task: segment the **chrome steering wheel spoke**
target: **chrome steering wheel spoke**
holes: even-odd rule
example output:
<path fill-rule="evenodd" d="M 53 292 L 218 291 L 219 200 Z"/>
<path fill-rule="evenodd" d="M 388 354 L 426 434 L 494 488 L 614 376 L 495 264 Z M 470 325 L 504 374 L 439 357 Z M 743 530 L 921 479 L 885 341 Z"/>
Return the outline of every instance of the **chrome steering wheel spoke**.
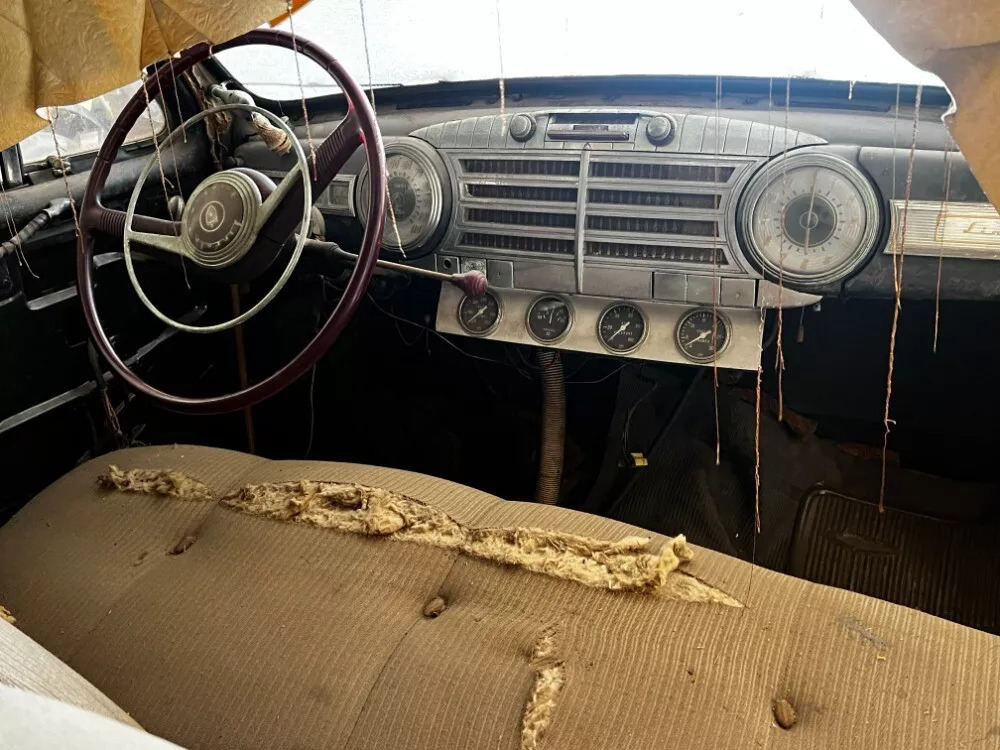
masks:
<path fill-rule="evenodd" d="M 257 212 L 257 216 L 254 227 L 254 232 L 258 233 L 264 226 L 291 191 L 297 180 L 302 180 L 307 183 L 309 182 L 307 170 L 300 160 L 295 165 L 282 179 L 277 185 L 272 193 L 265 199 Z"/>
<path fill-rule="evenodd" d="M 190 258 L 190 253 L 185 244 L 182 236 L 170 235 L 147 232 L 135 231 L 126 226 L 126 236 L 129 242 L 136 242 L 143 245 L 161 250 L 172 254 Z"/>

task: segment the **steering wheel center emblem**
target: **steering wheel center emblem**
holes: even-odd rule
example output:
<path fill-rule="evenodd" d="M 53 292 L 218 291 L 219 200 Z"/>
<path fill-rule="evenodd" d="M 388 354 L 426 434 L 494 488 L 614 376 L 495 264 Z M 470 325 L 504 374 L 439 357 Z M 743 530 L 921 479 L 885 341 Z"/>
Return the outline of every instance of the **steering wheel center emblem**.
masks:
<path fill-rule="evenodd" d="M 191 197 L 182 216 L 184 241 L 190 258 L 204 267 L 223 268 L 237 262 L 250 250 L 255 239 L 254 229 L 257 209 L 262 203 L 259 189 L 250 177 L 239 172 L 226 171 L 211 176 L 197 188 Z"/>
<path fill-rule="evenodd" d="M 199 219 L 199 223 L 202 229 L 207 232 L 211 232 L 218 228 L 223 222 L 225 218 L 225 207 L 218 200 L 214 200 L 207 203 L 200 213 Z"/>

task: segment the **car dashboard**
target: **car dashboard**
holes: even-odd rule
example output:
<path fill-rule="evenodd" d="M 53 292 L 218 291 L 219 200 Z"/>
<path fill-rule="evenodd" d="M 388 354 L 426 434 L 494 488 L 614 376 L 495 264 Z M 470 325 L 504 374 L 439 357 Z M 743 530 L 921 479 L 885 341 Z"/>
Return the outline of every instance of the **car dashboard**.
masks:
<path fill-rule="evenodd" d="M 450 273 L 478 270 L 486 274 L 491 288 L 484 297 L 469 298 L 453 285 L 442 285 L 434 324 L 439 333 L 636 359 L 754 370 L 760 362 L 764 310 L 813 306 L 829 295 L 892 296 L 895 285 L 894 260 L 908 253 L 916 259 L 905 293 L 927 297 L 938 261 L 949 260 L 944 296 L 984 299 L 1000 281 L 999 269 L 984 261 L 1000 259 L 1000 217 L 987 202 L 961 155 L 946 143 L 934 148 L 906 148 L 910 123 L 896 115 L 888 132 L 852 144 L 850 135 L 833 140 L 788 124 L 788 112 L 751 113 L 659 107 L 545 107 L 472 112 L 452 119 L 437 119 L 433 110 L 404 116 L 406 123 L 427 122 L 400 134 L 397 112 L 383 118 L 391 211 L 385 227 L 382 257 Z M 368 180 L 364 162 L 355 159 L 317 203 L 330 220 L 364 225 Z M 269 158 L 256 143 L 243 146 L 244 163 L 261 169 Z M 980 286 L 960 281 L 969 271 Z"/>

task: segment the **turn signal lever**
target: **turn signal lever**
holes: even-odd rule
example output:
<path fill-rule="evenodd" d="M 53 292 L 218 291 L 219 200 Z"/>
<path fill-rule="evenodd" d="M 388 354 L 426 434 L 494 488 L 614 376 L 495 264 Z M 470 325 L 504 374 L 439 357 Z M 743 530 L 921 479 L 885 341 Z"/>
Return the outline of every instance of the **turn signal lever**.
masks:
<path fill-rule="evenodd" d="M 453 284 L 469 297 L 479 297 L 486 293 L 488 286 L 487 276 L 480 271 L 470 271 L 458 274 L 448 274 L 379 259 L 375 262 L 378 267 Z M 304 246 L 304 250 L 321 252 L 342 260 L 353 262 L 357 260 L 357 255 L 344 250 L 335 243 L 311 239 L 306 239 Z"/>

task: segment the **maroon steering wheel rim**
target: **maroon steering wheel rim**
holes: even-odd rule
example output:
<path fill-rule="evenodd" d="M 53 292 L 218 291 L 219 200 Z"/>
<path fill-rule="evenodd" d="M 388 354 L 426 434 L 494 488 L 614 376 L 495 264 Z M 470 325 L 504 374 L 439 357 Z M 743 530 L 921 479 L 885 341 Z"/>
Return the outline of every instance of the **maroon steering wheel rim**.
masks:
<path fill-rule="evenodd" d="M 378 256 L 386 214 L 386 172 L 384 148 L 373 110 L 362 89 L 339 62 L 315 44 L 276 30 L 258 29 L 216 47 L 203 43 L 194 45 L 168 66 L 160 66 L 126 105 L 105 140 L 95 160 L 82 201 L 77 260 L 78 290 L 86 321 L 100 354 L 107 360 L 112 370 L 137 392 L 172 409 L 195 414 L 221 413 L 243 409 L 273 396 L 310 370 L 332 345 L 354 315 L 367 288 Z M 94 295 L 93 254 L 95 231 L 121 236 L 124 230 L 124 213 L 103 208 L 99 199 L 115 157 L 131 128 L 145 110 L 148 102 L 158 97 L 165 83 L 172 86 L 176 78 L 217 51 L 252 44 L 265 44 L 299 51 L 324 68 L 341 88 L 349 104 L 346 118 L 315 150 L 315 164 L 310 160 L 314 200 L 325 188 L 358 146 L 364 147 L 371 184 L 382 188 L 369 190 L 369 214 L 357 259 L 340 301 L 312 340 L 286 365 L 262 381 L 235 392 L 202 398 L 182 397 L 154 388 L 131 371 L 114 349 L 101 324 Z M 271 224 L 271 241 L 285 241 L 297 223 L 287 209 L 301 193 L 301 186 L 286 197 Z M 266 225 L 260 237 L 269 233 Z"/>

